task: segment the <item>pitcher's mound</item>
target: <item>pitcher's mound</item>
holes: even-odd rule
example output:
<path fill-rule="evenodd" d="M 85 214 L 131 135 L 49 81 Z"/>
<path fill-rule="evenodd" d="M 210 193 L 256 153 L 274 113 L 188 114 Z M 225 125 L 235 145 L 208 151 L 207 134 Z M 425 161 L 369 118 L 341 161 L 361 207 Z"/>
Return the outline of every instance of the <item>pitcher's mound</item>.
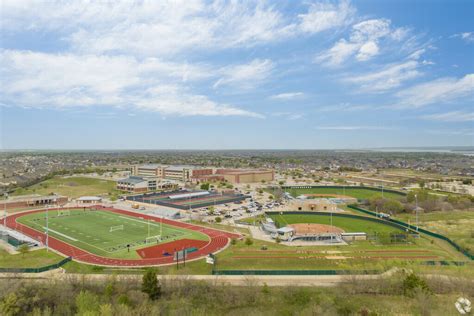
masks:
<path fill-rule="evenodd" d="M 301 223 L 297 224 L 291 224 L 286 226 L 288 226 L 294 229 L 295 229 L 295 234 L 298 235 L 316 234 L 331 233 L 337 233 L 339 234 L 345 232 L 341 228 L 329 225 L 310 223 Z"/>

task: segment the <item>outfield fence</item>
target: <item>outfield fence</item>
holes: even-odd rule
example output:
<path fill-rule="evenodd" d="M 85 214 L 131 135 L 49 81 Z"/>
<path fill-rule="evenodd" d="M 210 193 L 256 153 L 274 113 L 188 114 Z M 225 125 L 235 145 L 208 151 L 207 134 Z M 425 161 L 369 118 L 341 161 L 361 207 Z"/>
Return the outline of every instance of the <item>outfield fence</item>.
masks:
<path fill-rule="evenodd" d="M 62 266 L 68 262 L 72 260 L 71 256 L 66 258 L 57 263 L 41 267 L 35 268 L 1 268 L 0 266 L 0 273 L 38 273 L 56 269 Z"/>
<path fill-rule="evenodd" d="M 296 185 L 294 186 L 281 186 L 282 189 L 314 189 L 321 188 L 349 190 L 354 189 L 362 189 L 379 192 L 384 192 L 396 194 L 401 196 L 405 196 L 408 194 L 404 192 L 391 189 L 383 189 L 378 187 L 362 186 L 334 186 L 302 185 Z"/>
<path fill-rule="evenodd" d="M 299 211 L 277 212 L 273 211 L 271 212 L 265 212 L 266 215 L 317 215 L 338 217 L 345 218 L 349 218 L 361 220 L 374 222 L 390 226 L 400 230 L 406 231 L 406 227 L 400 224 L 382 219 L 370 217 L 356 215 L 352 214 L 338 213 L 323 212 L 311 211 Z M 411 229 L 412 234 L 417 232 L 413 229 Z"/>
<path fill-rule="evenodd" d="M 381 221 L 387 223 L 392 223 L 410 230 L 415 231 L 446 241 L 458 251 L 460 252 L 471 260 L 474 260 L 474 255 L 472 254 L 466 249 L 460 246 L 449 238 L 441 234 L 437 233 L 421 228 L 417 227 L 416 225 L 412 225 L 399 220 L 393 219 L 385 219 Z M 347 205 L 351 209 L 372 216 L 377 217 L 377 213 L 364 209 L 360 208 L 354 205 Z M 372 218 L 371 216 L 366 218 Z"/>

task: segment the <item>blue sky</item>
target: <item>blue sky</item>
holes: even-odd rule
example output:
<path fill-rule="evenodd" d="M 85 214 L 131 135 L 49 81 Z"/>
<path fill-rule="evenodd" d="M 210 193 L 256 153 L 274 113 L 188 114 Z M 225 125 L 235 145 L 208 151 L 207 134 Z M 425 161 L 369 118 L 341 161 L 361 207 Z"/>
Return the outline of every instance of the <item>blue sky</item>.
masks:
<path fill-rule="evenodd" d="M 3 0 L 1 4 L 0 83 L 1 149 L 14 149 L 307 149 L 474 145 L 474 1 L 270 1 L 266 2 L 186 1 L 112 2 L 99 1 L 86 4 L 80 2 L 28 1 Z"/>

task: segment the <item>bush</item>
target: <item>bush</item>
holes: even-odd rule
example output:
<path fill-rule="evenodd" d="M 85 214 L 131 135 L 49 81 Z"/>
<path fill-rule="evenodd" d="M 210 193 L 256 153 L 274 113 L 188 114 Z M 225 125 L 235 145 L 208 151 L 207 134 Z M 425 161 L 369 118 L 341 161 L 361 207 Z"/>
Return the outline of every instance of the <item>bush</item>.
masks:
<path fill-rule="evenodd" d="M 245 244 L 248 246 L 254 245 L 253 244 L 253 240 L 251 238 L 247 237 L 245 240 Z"/>
<path fill-rule="evenodd" d="M 427 284 L 425 280 L 419 277 L 413 273 L 411 273 L 403 280 L 402 287 L 404 295 L 410 297 L 414 297 L 414 296 L 417 292 L 422 291 L 427 293 L 431 293 L 431 291 Z"/>
<path fill-rule="evenodd" d="M 236 245 L 237 243 L 237 239 L 236 238 L 232 238 L 230 243 L 232 244 L 230 245 Z"/>
<path fill-rule="evenodd" d="M 215 220 L 216 223 L 221 223 L 222 222 L 222 218 L 220 217 L 216 217 Z"/>
<path fill-rule="evenodd" d="M 142 292 L 146 293 L 151 300 L 155 300 L 161 297 L 161 286 L 158 280 L 156 271 L 153 269 L 147 269 L 143 276 L 142 283 Z"/>

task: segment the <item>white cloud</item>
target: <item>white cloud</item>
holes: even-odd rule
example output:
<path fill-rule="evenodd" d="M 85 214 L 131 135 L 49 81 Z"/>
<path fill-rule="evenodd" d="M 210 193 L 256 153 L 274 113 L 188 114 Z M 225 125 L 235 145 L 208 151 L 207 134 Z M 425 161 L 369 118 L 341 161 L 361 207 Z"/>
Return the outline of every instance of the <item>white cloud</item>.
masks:
<path fill-rule="evenodd" d="M 455 34 L 452 36 L 451 37 L 457 38 L 461 38 L 463 40 L 468 43 L 470 43 L 474 42 L 474 32 L 463 32 L 461 33 Z"/>
<path fill-rule="evenodd" d="M 268 59 L 262 60 L 256 59 L 247 64 L 229 66 L 221 69 L 219 71 L 221 78 L 214 83 L 213 88 L 216 89 L 225 85 L 247 89 L 250 88 L 255 87 L 269 77 L 274 67 L 272 61 Z"/>
<path fill-rule="evenodd" d="M 324 106 L 317 109 L 320 112 L 349 112 L 358 111 L 369 110 L 367 109 L 373 110 L 377 109 L 376 107 L 372 107 L 367 105 L 353 105 L 349 103 L 343 103 L 341 104 L 328 106 Z"/>
<path fill-rule="evenodd" d="M 283 93 L 270 96 L 270 99 L 279 100 L 290 100 L 300 98 L 304 96 L 305 94 L 302 92 L 286 92 L 288 93 Z"/>
<path fill-rule="evenodd" d="M 315 61 L 324 65 L 331 66 L 336 66 L 341 64 L 352 55 L 356 52 L 360 45 L 353 43 L 348 42 L 344 39 L 339 40 L 333 47 L 326 51 L 316 56 Z"/>
<path fill-rule="evenodd" d="M 378 45 L 374 42 L 373 41 L 369 41 L 364 44 L 360 47 L 359 51 L 356 57 L 357 60 L 361 61 L 365 61 L 375 56 L 379 53 L 379 49 Z"/>
<path fill-rule="evenodd" d="M 412 60 L 401 63 L 389 65 L 378 71 L 361 75 L 344 78 L 342 81 L 358 85 L 362 91 L 379 92 L 383 92 L 400 86 L 404 82 L 419 76 L 420 72 L 417 70 L 418 66 L 418 62 Z"/>
<path fill-rule="evenodd" d="M 383 40 L 387 41 L 389 40 L 399 42 L 406 36 L 408 30 L 401 28 L 395 29 L 391 27 L 391 21 L 386 19 L 371 19 L 353 25 L 349 38 L 349 40 L 341 39 L 335 43 L 332 47 L 316 56 L 315 61 L 322 64 L 332 67 L 341 65 L 351 57 L 355 55 L 355 58 L 359 61 L 367 61 L 380 54 L 380 42 Z"/>
<path fill-rule="evenodd" d="M 145 1 L 141 2 L 127 1 L 86 1 L 65 2 L 59 1 L 24 1 L 4 0 L 2 4 L 2 26 L 9 31 L 41 31 L 56 32 L 78 52 L 99 54 L 104 53 L 130 53 L 141 56 L 168 57 L 191 51 L 210 49 L 217 50 L 238 47 L 248 47 L 264 43 L 278 41 L 301 34 L 315 33 L 344 25 L 355 11 L 347 0 L 337 4 L 322 3 L 309 5 L 308 12 L 297 17 L 286 17 L 271 4 L 258 1 L 239 2 L 235 1 L 217 1 L 209 2 L 198 0 L 164 1 Z"/>
<path fill-rule="evenodd" d="M 471 102 L 474 95 L 474 74 L 468 74 L 459 79 L 455 78 L 443 78 L 419 84 L 416 85 L 396 93 L 400 100 L 397 106 L 400 107 L 412 107 L 417 108 L 431 104 L 451 102 L 452 101 L 464 97 L 471 97 Z"/>
<path fill-rule="evenodd" d="M 422 116 L 421 118 L 428 120 L 438 121 L 449 122 L 470 122 L 474 121 L 474 112 L 452 111 L 451 112 L 441 113 L 439 113 L 427 115 Z"/>
<path fill-rule="evenodd" d="M 61 108 L 90 106 L 127 107 L 144 109 L 161 113 L 165 115 L 206 115 L 219 115 L 223 116 L 236 115 L 261 117 L 261 115 L 225 104 L 216 103 L 205 96 L 193 93 L 182 82 L 207 76 L 205 68 L 168 63 L 152 58 L 139 61 L 133 57 L 62 54 L 50 54 L 20 51 L 2 51 L 0 56 L 2 68 L 0 73 L 2 89 L 0 95 L 3 103 L 27 107 L 48 108 Z"/>
<path fill-rule="evenodd" d="M 349 1 L 342 1 L 338 4 L 326 3 L 313 3 L 311 4 L 307 13 L 299 15 L 301 21 L 299 27 L 303 32 L 315 33 L 346 25 L 351 21 L 356 10 L 351 6 Z"/>
<path fill-rule="evenodd" d="M 341 126 L 320 126 L 316 127 L 316 129 L 321 130 L 328 130 L 343 131 L 347 131 L 366 130 L 389 130 L 392 128 L 377 126 L 357 126 L 343 125 Z"/>

